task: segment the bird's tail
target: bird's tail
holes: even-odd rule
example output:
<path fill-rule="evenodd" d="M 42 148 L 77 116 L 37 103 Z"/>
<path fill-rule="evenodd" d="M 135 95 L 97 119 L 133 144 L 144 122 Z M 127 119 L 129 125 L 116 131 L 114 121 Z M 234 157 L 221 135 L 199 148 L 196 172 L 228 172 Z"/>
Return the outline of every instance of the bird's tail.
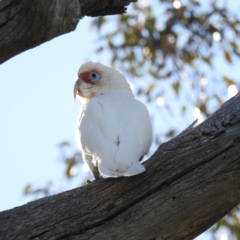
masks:
<path fill-rule="evenodd" d="M 126 171 L 120 171 L 108 169 L 106 168 L 102 165 L 99 166 L 99 171 L 103 174 L 110 177 L 115 177 L 126 176 L 130 176 L 139 174 L 145 171 L 145 167 L 138 162 L 136 163 L 130 167 L 126 169 L 124 170 Z"/>
<path fill-rule="evenodd" d="M 138 162 L 136 163 L 130 167 L 125 171 L 123 175 L 126 176 L 130 176 L 139 174 L 145 171 L 146 170 L 144 166 Z"/>

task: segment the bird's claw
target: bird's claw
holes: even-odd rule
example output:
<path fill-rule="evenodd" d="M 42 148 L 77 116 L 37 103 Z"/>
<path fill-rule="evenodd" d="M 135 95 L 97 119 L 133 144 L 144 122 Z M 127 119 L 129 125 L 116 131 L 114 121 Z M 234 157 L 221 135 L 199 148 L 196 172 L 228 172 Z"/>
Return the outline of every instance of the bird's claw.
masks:
<path fill-rule="evenodd" d="M 87 182 L 87 184 L 95 182 L 95 181 L 103 179 L 104 178 L 100 176 L 100 178 L 97 178 L 93 180 L 89 180 L 85 181 Z"/>

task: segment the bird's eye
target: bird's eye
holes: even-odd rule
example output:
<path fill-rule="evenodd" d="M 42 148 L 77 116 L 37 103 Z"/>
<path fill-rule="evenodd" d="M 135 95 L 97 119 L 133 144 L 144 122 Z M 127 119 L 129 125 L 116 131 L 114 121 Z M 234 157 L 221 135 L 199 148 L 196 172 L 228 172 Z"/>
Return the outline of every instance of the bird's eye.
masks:
<path fill-rule="evenodd" d="M 101 78 L 99 74 L 95 72 L 91 72 L 89 76 L 89 79 L 93 82 L 98 82 Z"/>

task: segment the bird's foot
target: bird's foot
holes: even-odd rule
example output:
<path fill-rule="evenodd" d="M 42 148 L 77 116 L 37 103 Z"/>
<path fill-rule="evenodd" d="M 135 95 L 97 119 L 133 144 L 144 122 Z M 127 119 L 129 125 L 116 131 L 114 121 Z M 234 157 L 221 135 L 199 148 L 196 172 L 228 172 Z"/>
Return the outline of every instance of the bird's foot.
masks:
<path fill-rule="evenodd" d="M 87 182 L 87 184 L 95 182 L 95 181 L 103 179 L 104 178 L 100 176 L 100 177 L 93 180 L 89 180 L 85 181 Z"/>
<path fill-rule="evenodd" d="M 95 180 L 90 181 L 92 180 L 87 180 L 86 183 L 89 184 L 95 181 Z"/>

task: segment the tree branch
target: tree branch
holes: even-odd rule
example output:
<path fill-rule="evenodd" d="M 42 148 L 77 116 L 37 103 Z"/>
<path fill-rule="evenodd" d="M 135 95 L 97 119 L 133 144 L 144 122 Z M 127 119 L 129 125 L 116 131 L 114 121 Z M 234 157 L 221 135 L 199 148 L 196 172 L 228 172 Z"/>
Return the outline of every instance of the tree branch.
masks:
<path fill-rule="evenodd" d="M 126 12 L 126 6 L 127 6 L 132 2 L 137 2 L 137 0 L 116 0 L 112 1 L 108 0 L 103 0 L 95 2 L 97 1 L 95 0 L 86 0 L 80 2 L 82 12 L 82 16 L 89 16 L 94 17 L 108 15 L 118 14 L 122 14 Z"/>
<path fill-rule="evenodd" d="M 0 239 L 115 239 L 172 239 L 192 239 L 207 229 L 226 214 L 240 202 L 240 93 L 237 96 L 228 101 L 206 121 L 194 128 L 190 127 L 173 139 L 161 145 L 153 155 L 145 164 L 147 171 L 137 176 L 113 179 L 101 180 L 79 188 L 49 197 L 44 198 L 10 210 L 5 211 L 0 213 Z"/>
<path fill-rule="evenodd" d="M 80 18 L 84 16 L 95 16 L 115 14 L 120 14 L 124 13 L 128 4 L 137 0 L 134 0 L 85 0 L 53 0 L 49 1 L 45 0 L 0 0 L 0 7 L 0 63 L 4 62 L 20 53 L 37 46 L 56 37 L 69 32 L 75 30 Z"/>

